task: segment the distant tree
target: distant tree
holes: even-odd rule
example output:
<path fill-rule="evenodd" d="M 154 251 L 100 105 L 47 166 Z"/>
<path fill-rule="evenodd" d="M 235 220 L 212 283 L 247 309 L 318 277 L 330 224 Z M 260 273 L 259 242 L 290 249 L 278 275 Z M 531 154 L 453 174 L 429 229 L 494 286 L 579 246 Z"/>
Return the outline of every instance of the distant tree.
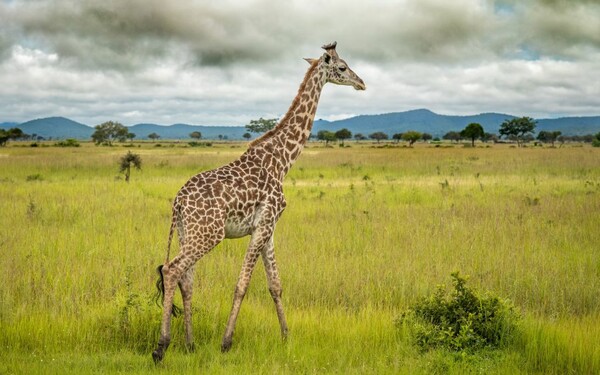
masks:
<path fill-rule="evenodd" d="M 22 138 L 28 137 L 28 135 L 23 132 L 20 128 L 12 128 L 8 130 L 8 132 L 10 139 L 15 140 Z"/>
<path fill-rule="evenodd" d="M 148 138 L 149 138 L 154 141 L 158 140 L 160 137 L 160 135 L 154 132 L 150 134 L 149 133 Z"/>
<path fill-rule="evenodd" d="M 408 142 L 409 143 L 409 147 L 413 147 L 411 146 L 422 137 L 422 133 L 415 131 L 411 130 L 406 132 L 401 136 L 403 140 Z"/>
<path fill-rule="evenodd" d="M 201 132 L 197 131 L 194 131 L 189 134 L 190 137 L 194 139 L 199 140 L 203 137 L 202 136 Z"/>
<path fill-rule="evenodd" d="M 459 132 L 454 131 L 450 131 L 446 133 L 442 138 L 446 140 L 450 140 L 452 142 L 456 142 L 460 141 L 462 137 L 461 136 Z"/>
<path fill-rule="evenodd" d="M 92 135 L 92 138 L 96 145 L 104 144 L 105 145 L 112 146 L 112 142 L 116 140 L 123 142 L 126 140 L 129 133 L 128 129 L 123 125 L 121 123 L 112 121 L 108 121 L 96 126 L 95 127 L 95 131 Z"/>
<path fill-rule="evenodd" d="M 223 136 L 224 135 L 220 134 L 217 136 L 219 140 L 223 140 Z"/>
<path fill-rule="evenodd" d="M 344 144 L 344 140 L 349 139 L 352 137 L 352 133 L 348 129 L 344 128 L 335 132 L 335 137 L 339 140 L 341 140 L 342 147 Z"/>
<path fill-rule="evenodd" d="M 423 133 L 421 138 L 422 140 L 427 142 L 428 141 L 433 139 L 433 136 L 431 134 L 427 133 Z"/>
<path fill-rule="evenodd" d="M 510 139 L 513 137 L 517 142 L 518 147 L 520 147 L 522 142 L 527 134 L 533 133 L 536 126 L 536 122 L 532 118 L 528 117 L 522 117 L 509 120 L 505 120 L 501 125 L 499 132 L 500 136 L 505 136 Z"/>
<path fill-rule="evenodd" d="M 592 146 L 595 147 L 600 147 L 600 132 L 596 134 L 595 134 L 594 138 L 592 142 Z"/>
<path fill-rule="evenodd" d="M 142 165 L 141 157 L 137 154 L 135 154 L 130 151 L 129 150 L 127 154 L 120 158 L 119 163 L 120 168 L 119 172 L 125 174 L 125 178 L 126 182 L 129 182 L 131 169 L 132 166 L 141 171 L 141 163 Z"/>
<path fill-rule="evenodd" d="M 537 140 L 538 140 L 544 143 L 551 143 L 552 147 L 554 147 L 556 142 L 563 132 L 559 131 L 540 131 L 537 136 Z"/>
<path fill-rule="evenodd" d="M 277 118 L 269 119 L 265 119 L 261 117 L 257 120 L 251 120 L 249 124 L 245 125 L 246 131 L 253 133 L 263 133 L 268 131 L 275 127 L 277 123 Z"/>
<path fill-rule="evenodd" d="M 332 132 L 327 130 L 322 130 L 317 133 L 317 139 L 323 141 L 325 141 L 326 145 L 327 146 L 329 142 L 333 142 L 337 140 L 336 139 L 335 133 Z"/>
<path fill-rule="evenodd" d="M 484 133 L 483 138 L 482 136 L 482 141 L 484 142 L 488 142 L 493 141 L 491 142 L 496 142 L 498 141 L 498 137 L 496 134 L 490 133 Z"/>
<path fill-rule="evenodd" d="M 392 139 L 395 140 L 396 143 L 399 143 L 400 140 L 402 140 L 403 133 L 396 133 L 392 135 Z"/>
<path fill-rule="evenodd" d="M 361 133 L 357 133 L 354 135 L 354 139 L 357 141 L 366 140 L 367 138 Z"/>
<path fill-rule="evenodd" d="M 484 135 L 484 130 L 481 124 L 477 123 L 470 123 L 459 133 L 462 137 L 471 139 L 472 145 L 474 148 L 474 143 L 476 139 L 482 138 Z"/>
<path fill-rule="evenodd" d="M 0 147 L 1 147 L 5 146 L 8 141 L 11 140 L 15 140 L 24 137 L 25 135 L 21 129 L 17 128 L 12 128 L 7 130 L 1 129 L 0 130 Z"/>
<path fill-rule="evenodd" d="M 0 147 L 4 147 L 10 138 L 8 133 L 6 130 L 2 129 L 0 129 Z"/>
<path fill-rule="evenodd" d="M 592 143 L 595 138 L 595 135 L 591 134 L 588 134 L 581 136 L 581 141 L 587 143 Z"/>
<path fill-rule="evenodd" d="M 243 134 L 243 138 L 247 139 L 245 140 L 251 140 L 249 139 L 253 136 L 248 132 L 247 132 Z"/>
<path fill-rule="evenodd" d="M 375 132 L 371 134 L 370 133 L 369 138 L 372 139 L 376 140 L 378 144 L 379 144 L 381 140 L 386 140 L 388 139 L 388 135 L 386 133 L 382 132 Z"/>
<path fill-rule="evenodd" d="M 133 140 L 136 136 L 136 134 L 134 133 L 128 132 L 127 136 L 125 137 L 131 142 L 133 142 Z"/>

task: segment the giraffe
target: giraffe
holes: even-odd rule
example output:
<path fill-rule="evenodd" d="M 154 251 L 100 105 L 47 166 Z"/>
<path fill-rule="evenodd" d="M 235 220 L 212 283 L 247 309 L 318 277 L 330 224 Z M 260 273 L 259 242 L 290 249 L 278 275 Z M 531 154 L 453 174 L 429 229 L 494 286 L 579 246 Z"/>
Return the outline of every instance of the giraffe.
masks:
<path fill-rule="evenodd" d="M 175 311 L 173 304 L 173 298 L 177 285 L 182 292 L 186 346 L 193 350 L 191 315 L 194 269 L 195 263 L 224 239 L 251 236 L 233 296 L 233 303 L 222 341 L 221 349 L 223 353 L 230 349 L 237 317 L 257 260 L 261 256 L 266 271 L 268 288 L 274 302 L 283 339 L 287 337 L 288 329 L 281 299 L 282 287 L 275 259 L 273 237 L 275 226 L 286 206 L 282 187 L 284 178 L 300 154 L 310 134 L 322 89 L 327 82 L 352 86 L 357 90 L 366 90 L 365 84 L 337 54 L 335 42 L 322 47 L 325 51 L 319 59 L 305 59 L 310 66 L 289 109 L 276 126 L 252 142 L 240 158 L 222 167 L 200 173 L 190 178 L 179 191 L 174 200 L 165 263 L 158 267 L 159 277 L 157 285 L 163 298 L 163 309 L 160 336 L 156 350 L 151 354 L 156 364 L 162 360 L 170 342 L 170 331 L 171 317 Z M 178 234 L 180 251 L 173 259 L 168 260 L 173 233 L 176 229 Z"/>

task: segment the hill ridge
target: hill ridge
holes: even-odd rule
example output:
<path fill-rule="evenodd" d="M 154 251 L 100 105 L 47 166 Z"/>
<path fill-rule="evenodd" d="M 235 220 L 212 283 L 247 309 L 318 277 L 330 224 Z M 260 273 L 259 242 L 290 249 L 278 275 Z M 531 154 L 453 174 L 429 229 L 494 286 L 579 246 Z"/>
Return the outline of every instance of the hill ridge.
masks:
<path fill-rule="evenodd" d="M 329 121 L 320 119 L 315 121 L 313 128 L 314 135 L 321 130 L 336 131 L 343 128 L 349 129 L 353 134 L 360 133 L 366 135 L 380 131 L 384 132 L 390 135 L 411 130 L 430 133 L 434 136 L 441 136 L 450 131 L 459 131 L 472 122 L 480 123 L 488 133 L 497 133 L 502 122 L 516 117 L 508 114 L 493 112 L 488 112 L 472 115 L 449 115 L 439 114 L 425 108 L 420 108 L 401 112 L 393 112 L 378 114 L 363 114 L 341 120 Z M 244 126 L 222 126 L 196 125 L 181 123 L 166 125 L 150 123 L 139 123 L 128 127 L 130 132 L 136 134 L 136 139 L 147 139 L 148 134 L 155 133 L 160 135 L 162 139 L 190 139 L 189 134 L 194 131 L 201 131 L 203 139 L 243 139 L 243 134 L 247 132 Z M 44 138 L 61 139 L 67 138 L 90 139 L 94 131 L 93 127 L 72 120 L 63 116 L 44 117 L 21 123 L 9 122 L 0 123 L 0 128 L 5 129 L 17 126 L 27 134 L 35 134 Z M 537 123 L 536 132 L 544 130 L 557 130 L 566 135 L 573 135 L 594 134 L 600 131 L 600 116 L 570 116 L 572 117 L 549 118 L 536 119 Z"/>

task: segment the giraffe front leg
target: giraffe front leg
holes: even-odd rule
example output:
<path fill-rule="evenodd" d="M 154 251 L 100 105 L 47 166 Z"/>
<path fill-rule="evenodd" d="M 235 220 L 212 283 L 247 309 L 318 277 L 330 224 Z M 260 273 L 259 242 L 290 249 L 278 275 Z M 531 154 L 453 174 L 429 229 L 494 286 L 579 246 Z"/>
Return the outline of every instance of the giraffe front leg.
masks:
<path fill-rule="evenodd" d="M 242 302 L 246 293 L 251 277 L 254 268 L 262 250 L 271 236 L 273 229 L 264 228 L 253 233 L 248 250 L 247 250 L 244 261 L 235 290 L 232 308 L 230 314 L 221 346 L 221 352 L 227 352 L 231 348 L 233 335 L 235 326 Z"/>
<path fill-rule="evenodd" d="M 288 334 L 288 328 L 285 316 L 281 297 L 282 295 L 282 286 L 275 259 L 273 239 L 272 237 L 262 252 L 262 257 L 266 272 L 269 291 L 274 301 L 281 330 L 282 338 L 285 340 Z"/>
<path fill-rule="evenodd" d="M 179 282 L 179 286 L 182 294 L 184 313 L 184 320 L 186 339 L 186 347 L 188 351 L 193 352 L 195 349 L 193 336 L 192 317 L 192 303 L 193 287 L 194 271 L 194 266 L 191 266 L 185 273 L 182 278 Z"/>
<path fill-rule="evenodd" d="M 242 302 L 246 293 L 250 281 L 251 275 L 257 260 L 260 255 L 260 251 L 248 249 L 245 258 L 234 293 L 233 303 L 226 329 L 222 342 L 221 349 L 222 352 L 226 352 L 231 348 L 233 335 L 235 326 Z"/>

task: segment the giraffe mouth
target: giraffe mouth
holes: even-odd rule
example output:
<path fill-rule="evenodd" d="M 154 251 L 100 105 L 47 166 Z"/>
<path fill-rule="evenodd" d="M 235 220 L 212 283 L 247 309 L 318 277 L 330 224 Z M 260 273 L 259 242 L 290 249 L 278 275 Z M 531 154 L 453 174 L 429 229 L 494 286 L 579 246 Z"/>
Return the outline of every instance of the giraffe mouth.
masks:
<path fill-rule="evenodd" d="M 366 86 L 362 80 L 353 85 L 354 89 L 358 91 L 361 91 L 366 90 Z"/>

